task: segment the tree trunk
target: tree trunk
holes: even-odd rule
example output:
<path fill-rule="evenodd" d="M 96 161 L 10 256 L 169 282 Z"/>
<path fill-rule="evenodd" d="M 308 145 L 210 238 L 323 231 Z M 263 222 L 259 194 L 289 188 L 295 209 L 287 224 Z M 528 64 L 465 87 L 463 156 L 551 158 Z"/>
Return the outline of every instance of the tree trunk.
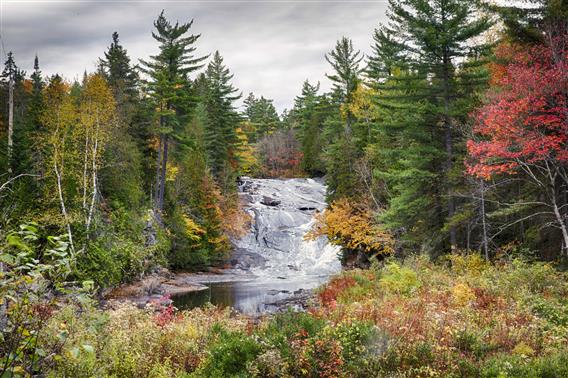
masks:
<path fill-rule="evenodd" d="M 58 192 L 61 210 L 66 223 L 66 227 L 68 235 L 70 247 L 72 253 L 74 256 L 75 252 L 71 228 L 68 216 L 66 209 L 65 202 L 63 197 L 61 173 L 57 163 L 57 156 L 54 162 L 54 169 L 56 176 Z"/>
<path fill-rule="evenodd" d="M 88 234 L 92 221 L 96 202 L 97 186 L 97 171 L 96 162 L 98 146 L 98 138 L 95 138 L 92 154 L 92 191 L 91 202 L 90 206 L 87 220 L 86 225 L 86 237 L 88 240 Z"/>
<path fill-rule="evenodd" d="M 450 176 L 453 166 L 453 150 L 452 125 L 449 108 L 450 106 L 450 68 L 451 62 L 446 52 L 443 59 L 443 77 L 444 99 L 444 123 L 445 135 L 446 161 L 446 179 L 448 182 L 448 189 L 447 193 L 448 197 L 447 204 L 448 219 L 451 219 L 455 213 L 455 206 L 451 185 L 449 186 Z M 450 237 L 450 247 L 453 252 L 457 247 L 456 227 L 452 224 L 449 231 Z"/>
<path fill-rule="evenodd" d="M 12 173 L 12 161 L 13 139 L 13 135 L 14 101 L 14 81 L 13 74 L 11 72 L 9 82 L 9 106 L 8 113 L 9 111 L 8 118 L 8 142 L 7 149 L 8 171 L 10 173 Z"/>
<path fill-rule="evenodd" d="M 563 239 L 563 245 L 561 249 L 561 256 L 564 249 L 568 254 L 568 229 L 565 221 L 560 211 L 556 198 L 556 192 L 553 186 L 552 193 L 552 202 L 554 213 L 562 233 Z"/>
<path fill-rule="evenodd" d="M 83 195 L 82 206 L 84 211 L 88 210 L 87 209 L 87 183 L 88 161 L 88 157 L 89 143 L 88 132 L 85 138 L 85 150 L 84 154 L 83 171 Z"/>
<path fill-rule="evenodd" d="M 160 190 L 161 167 L 162 153 L 163 139 L 163 135 L 159 135 L 159 145 L 157 158 L 156 179 L 155 185 L 154 202 L 154 207 L 156 215 L 160 212 L 159 206 Z"/>
<path fill-rule="evenodd" d="M 165 186 L 167 166 L 168 152 L 168 135 L 164 135 L 163 149 L 162 160 L 160 176 L 160 183 L 158 203 L 158 209 L 160 213 L 163 211 L 164 200 Z"/>
<path fill-rule="evenodd" d="M 489 261 L 489 251 L 488 246 L 487 227 L 486 221 L 485 200 L 485 185 L 483 181 L 481 183 L 481 202 L 480 206 L 481 206 L 482 228 L 482 245 L 485 257 L 486 260 Z"/>

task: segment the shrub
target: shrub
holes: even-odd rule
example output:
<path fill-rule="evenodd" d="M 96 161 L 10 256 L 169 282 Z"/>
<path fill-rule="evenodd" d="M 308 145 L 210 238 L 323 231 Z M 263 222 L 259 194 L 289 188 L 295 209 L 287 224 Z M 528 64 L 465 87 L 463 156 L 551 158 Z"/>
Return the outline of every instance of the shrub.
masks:
<path fill-rule="evenodd" d="M 269 346 L 278 350 L 283 359 L 289 359 L 293 357 L 292 347 L 290 343 L 291 340 L 304 339 L 312 337 L 321 331 L 326 324 L 325 320 L 316 318 L 306 313 L 301 313 L 288 312 L 275 315 L 273 319 L 268 322 L 259 334 L 263 341 Z"/>
<path fill-rule="evenodd" d="M 326 236 L 332 244 L 338 245 L 348 251 L 361 251 L 371 256 L 388 256 L 394 254 L 394 241 L 392 236 L 381 224 L 377 223 L 375 214 L 369 208 L 346 199 L 341 199 L 334 202 L 322 213 L 315 215 L 316 221 L 314 227 L 306 235 L 307 240 L 313 240 L 321 236 Z"/>
<path fill-rule="evenodd" d="M 400 265 L 394 262 L 389 262 L 386 266 L 379 281 L 379 285 L 385 292 L 397 294 L 407 295 L 420 287 L 420 282 L 417 273 L 409 268 L 400 266 Z"/>
<path fill-rule="evenodd" d="M 232 377 L 247 377 L 247 367 L 258 357 L 261 352 L 261 347 L 254 339 L 240 332 L 229 332 L 221 328 L 215 336 L 216 340 L 211 347 L 207 359 L 200 369 L 199 375 L 204 376 L 217 378 Z"/>

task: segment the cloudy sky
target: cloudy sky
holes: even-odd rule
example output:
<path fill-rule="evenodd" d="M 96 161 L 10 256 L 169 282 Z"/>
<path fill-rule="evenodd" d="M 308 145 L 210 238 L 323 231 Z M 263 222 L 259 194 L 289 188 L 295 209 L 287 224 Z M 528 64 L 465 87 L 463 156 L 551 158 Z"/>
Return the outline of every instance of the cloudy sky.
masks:
<path fill-rule="evenodd" d="M 47 74 L 60 73 L 70 79 L 81 77 L 84 70 L 93 71 L 97 60 L 108 47 L 113 30 L 119 32 L 121 41 L 134 62 L 157 52 L 156 42 L 151 38 L 152 22 L 163 8 L 168 19 L 183 22 L 194 19 L 193 32 L 202 34 L 197 44 L 198 53 L 203 55 L 219 50 L 229 68 L 235 74 L 234 83 L 245 95 L 250 92 L 272 98 L 280 111 L 291 106 L 293 99 L 299 92 L 303 80 L 320 81 L 324 90 L 330 87 L 324 75 L 330 69 L 323 56 L 342 35 L 353 39 L 356 48 L 366 53 L 371 43 L 373 29 L 385 19 L 386 1 L 350 0 L 332 1 L 184 1 L 180 0 L 166 1 L 100 1 L 62 0 L 54 1 L 0 0 L 0 31 L 3 45 L 2 60 L 5 52 L 12 50 L 20 67 L 31 72 L 34 54 L 38 54 L 42 71 Z"/>

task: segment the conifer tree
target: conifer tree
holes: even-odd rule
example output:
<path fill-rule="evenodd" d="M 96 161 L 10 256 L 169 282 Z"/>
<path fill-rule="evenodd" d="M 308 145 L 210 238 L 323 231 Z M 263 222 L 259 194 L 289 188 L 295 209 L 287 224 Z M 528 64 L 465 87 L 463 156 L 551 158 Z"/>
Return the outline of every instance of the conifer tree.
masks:
<path fill-rule="evenodd" d="M 394 48 L 401 48 L 404 58 L 420 80 L 427 79 L 415 94 L 417 99 L 426 99 L 428 106 L 428 112 L 434 117 L 428 121 L 440 126 L 434 130 L 443 143 L 445 156 L 441 172 L 445 185 L 436 188 L 437 196 L 444 197 L 445 207 L 444 221 L 449 231 L 449 243 L 452 249 L 457 248 L 457 231 L 451 219 L 456 215 L 456 201 L 454 191 L 458 183 L 453 172 L 454 168 L 463 158 L 463 140 L 457 132 L 459 116 L 468 113 L 467 109 L 473 105 L 474 88 L 482 86 L 486 81 L 482 71 L 472 69 L 472 66 L 479 66 L 483 61 L 479 59 L 487 50 L 488 46 L 475 39 L 491 27 L 491 20 L 485 16 L 478 16 L 478 5 L 474 2 L 466 2 L 455 0 L 437 0 L 433 1 L 415 0 L 389 0 L 389 12 L 392 21 L 388 28 L 384 29 L 384 33 L 397 36 Z"/>
<path fill-rule="evenodd" d="M 31 98 L 29 102 L 27 114 L 27 128 L 31 134 L 31 138 L 36 141 L 43 137 L 43 130 L 40 121 L 40 117 L 44 106 L 42 93 L 44 88 L 44 84 L 41 71 L 39 65 L 39 59 L 36 54 L 34 61 L 34 71 L 31 76 L 32 86 Z M 34 167 L 34 172 L 41 176 L 44 174 L 41 170 L 43 165 L 44 155 L 37 142 L 33 142 L 29 152 L 29 157 L 33 163 Z"/>
<path fill-rule="evenodd" d="M 355 51 L 351 40 L 345 37 L 336 42 L 336 47 L 325 56 L 326 60 L 334 69 L 334 73 L 325 75 L 333 82 L 334 91 L 337 93 L 342 104 L 350 104 L 352 100 L 352 96 L 360 80 L 360 75 L 362 70 L 359 66 L 364 57 L 359 51 Z M 345 128 L 346 135 L 350 135 L 352 123 L 354 118 L 347 108 L 345 114 L 346 121 Z"/>
<path fill-rule="evenodd" d="M 113 91 L 113 94 L 119 109 L 131 106 L 137 99 L 138 92 L 137 88 L 138 82 L 138 75 L 132 67 L 127 52 L 120 43 L 118 32 L 112 33 L 112 42 L 108 49 L 104 54 L 105 59 L 100 59 L 99 63 L 104 75 Z"/>
<path fill-rule="evenodd" d="M 159 138 L 154 206 L 158 213 L 163 210 L 167 167 L 169 148 L 171 141 L 181 129 L 188 113 L 188 106 L 193 103 L 189 90 L 190 85 L 189 74 L 204 66 L 200 63 L 207 57 L 194 57 L 195 43 L 201 35 L 187 34 L 193 22 L 172 25 L 165 17 L 163 10 L 154 23 L 155 31 L 151 34 L 159 44 L 160 52 L 156 55 L 151 56 L 149 61 L 141 60 L 142 70 L 148 77 L 144 82 L 148 94 L 157 109 L 158 127 L 156 131 Z"/>
<path fill-rule="evenodd" d="M 310 84 L 308 80 L 303 83 L 301 95 L 296 97 L 294 103 L 294 116 L 298 124 L 298 137 L 300 141 L 302 156 L 302 161 L 301 166 L 305 171 L 315 175 L 322 174 L 324 170 L 321 160 L 321 151 L 323 143 L 321 136 L 323 122 L 318 93 L 320 85 L 319 82 L 315 85 Z"/>
<path fill-rule="evenodd" d="M 251 92 L 244 102 L 245 110 L 245 114 L 255 130 L 254 134 L 249 136 L 252 142 L 256 141 L 266 135 L 274 132 L 280 127 L 280 119 L 274 106 L 272 100 L 267 99 L 262 96 L 259 98 L 255 98 L 254 94 Z"/>
<path fill-rule="evenodd" d="M 327 151 L 328 196 L 331 201 L 344 197 L 357 196 L 357 181 L 354 166 L 358 153 L 355 147 L 352 135 L 352 127 L 355 120 L 349 106 L 353 100 L 353 95 L 359 83 L 362 70 L 360 64 L 363 58 L 360 51 L 355 51 L 351 40 L 344 37 L 337 42 L 335 47 L 330 53 L 326 55 L 326 59 L 335 72 L 326 75 L 333 83 L 333 95 L 339 104 L 338 113 L 335 119 L 328 119 L 328 127 L 339 132 L 335 136 Z"/>
<path fill-rule="evenodd" d="M 240 119 L 233 103 L 241 97 L 231 83 L 233 76 L 224 64 L 221 56 L 217 50 L 207 68 L 204 77 L 207 87 L 204 101 L 207 114 L 205 133 L 206 147 L 209 166 L 213 174 L 219 181 L 223 189 L 225 189 L 233 167 L 231 167 L 231 160 L 239 140 L 236 132 Z"/>

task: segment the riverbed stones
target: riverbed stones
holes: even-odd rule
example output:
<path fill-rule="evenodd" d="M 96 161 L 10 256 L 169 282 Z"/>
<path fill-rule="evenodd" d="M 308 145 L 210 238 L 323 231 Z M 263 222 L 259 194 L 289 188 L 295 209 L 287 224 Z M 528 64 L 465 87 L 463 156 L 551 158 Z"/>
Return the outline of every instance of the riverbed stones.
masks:
<path fill-rule="evenodd" d="M 266 206 L 273 206 L 273 207 L 277 206 L 281 204 L 281 201 L 277 199 L 272 198 L 267 196 L 263 196 L 261 201 L 261 205 L 262 204 Z"/>

